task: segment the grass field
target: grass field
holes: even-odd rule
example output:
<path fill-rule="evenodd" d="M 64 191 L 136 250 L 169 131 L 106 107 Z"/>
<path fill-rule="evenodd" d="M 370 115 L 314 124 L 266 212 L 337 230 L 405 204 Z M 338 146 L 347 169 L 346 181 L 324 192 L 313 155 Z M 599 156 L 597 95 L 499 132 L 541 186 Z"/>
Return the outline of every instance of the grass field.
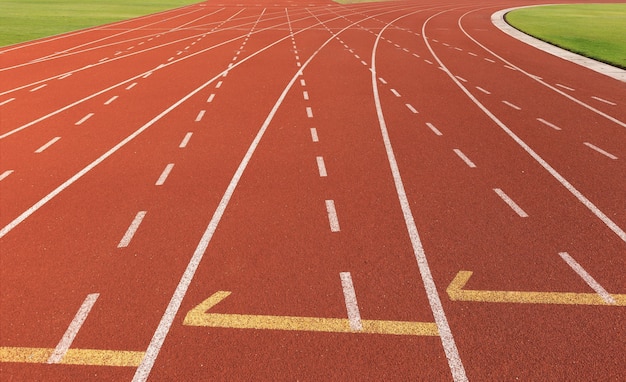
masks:
<path fill-rule="evenodd" d="M 535 37 L 576 53 L 626 69 L 626 3 L 620 4 L 587 4 L 542 6 L 515 10 L 506 15 L 506 21 L 516 28 Z"/>
<path fill-rule="evenodd" d="M 0 46 L 4 46 L 70 31 L 91 27 L 153 13 L 198 2 L 201 0 L 0 0 Z"/>

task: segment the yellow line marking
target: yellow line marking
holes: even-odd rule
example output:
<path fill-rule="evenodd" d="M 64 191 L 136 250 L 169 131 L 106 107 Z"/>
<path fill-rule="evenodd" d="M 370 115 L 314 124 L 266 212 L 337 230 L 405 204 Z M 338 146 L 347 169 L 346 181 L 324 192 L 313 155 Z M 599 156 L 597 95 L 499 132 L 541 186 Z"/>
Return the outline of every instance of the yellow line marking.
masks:
<path fill-rule="evenodd" d="M 69 349 L 65 355 L 59 363 L 62 364 L 104 366 L 136 367 L 140 364 L 145 352 L 141 351 L 122 351 L 110 350 L 88 349 Z M 5 347 L 0 347 L 0 362 L 27 363 L 46 363 L 51 354 L 54 352 L 54 348 Z"/>
<path fill-rule="evenodd" d="M 340 333 L 357 333 L 426 336 L 438 336 L 439 334 L 435 323 L 425 322 L 417 322 L 370 320 L 362 320 L 363 330 L 354 331 L 350 328 L 349 319 L 305 317 L 253 315 L 206 313 L 207 311 L 231 294 L 226 291 L 219 291 L 188 312 L 182 324 L 190 326 L 201 326 L 225 328 L 252 329 L 299 331 L 331 332 Z"/>
<path fill-rule="evenodd" d="M 460 271 L 452 281 L 448 287 L 447 292 L 451 300 L 456 301 L 465 301 L 488 302 L 540 304 L 590 305 L 605 305 L 626 306 L 626 295 L 622 294 L 611 294 L 615 301 L 615 304 L 608 304 L 596 293 L 543 292 L 509 291 L 464 290 L 463 288 L 466 284 L 472 275 L 472 271 Z"/>

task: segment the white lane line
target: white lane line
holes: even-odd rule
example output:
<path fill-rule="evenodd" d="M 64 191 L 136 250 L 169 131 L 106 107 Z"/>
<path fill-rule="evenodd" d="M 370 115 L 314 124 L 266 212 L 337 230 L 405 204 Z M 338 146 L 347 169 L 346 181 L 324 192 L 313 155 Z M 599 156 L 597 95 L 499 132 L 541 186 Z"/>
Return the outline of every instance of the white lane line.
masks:
<path fill-rule="evenodd" d="M 412 113 L 416 114 L 419 112 L 410 104 L 405 104 L 405 105 Z"/>
<path fill-rule="evenodd" d="M 43 88 L 47 86 L 47 84 L 43 84 L 30 90 L 30 92 L 34 92 Z"/>
<path fill-rule="evenodd" d="M 6 178 L 15 171 L 13 170 L 7 170 L 0 174 L 0 181 L 4 180 Z"/>
<path fill-rule="evenodd" d="M 482 92 L 488 95 L 489 95 L 491 94 L 492 93 L 487 90 L 481 87 L 477 86 L 476 85 L 476 89 L 477 89 Z"/>
<path fill-rule="evenodd" d="M 89 294 L 83 302 L 60 341 L 53 352 L 50 356 L 47 361 L 48 364 L 55 364 L 60 362 L 66 354 L 79 331 L 99 296 L 98 292 L 93 294 Z"/>
<path fill-rule="evenodd" d="M 462 51 L 464 50 L 458 47 L 453 48 L 458 51 Z"/>
<path fill-rule="evenodd" d="M 136 82 L 131 84 L 124 89 L 129 90 L 131 89 L 137 85 L 137 83 Z"/>
<path fill-rule="evenodd" d="M 179 146 L 179 148 L 185 148 L 189 142 L 191 137 L 193 133 L 192 132 L 188 132 L 185 136 L 181 142 Z"/>
<path fill-rule="evenodd" d="M 408 53 L 409 51 L 409 49 L 405 48 L 402 49 L 402 50 Z"/>
<path fill-rule="evenodd" d="M 618 105 L 617 104 L 613 102 L 599 97 L 594 96 L 590 97 L 598 101 L 614 106 Z"/>
<path fill-rule="evenodd" d="M 103 62 L 109 59 L 109 57 L 106 57 L 101 59 L 97 62 Z"/>
<path fill-rule="evenodd" d="M 94 113 L 89 113 L 81 119 L 74 124 L 77 126 L 82 124 L 94 115 Z"/>
<path fill-rule="evenodd" d="M 360 56 L 356 54 L 355 53 L 355 58 L 360 59 Z"/>
<path fill-rule="evenodd" d="M 468 52 L 468 54 L 473 56 L 475 57 L 478 55 L 472 52 Z"/>
<path fill-rule="evenodd" d="M 387 84 L 387 80 L 386 82 L 382 77 L 380 77 L 378 78 L 381 83 L 386 84 Z"/>
<path fill-rule="evenodd" d="M 340 230 L 339 223 L 335 207 L 334 201 L 332 200 L 327 200 L 325 201 L 331 232 L 339 232 Z"/>
<path fill-rule="evenodd" d="M 136 215 L 117 247 L 120 248 L 127 247 L 138 229 L 144 218 L 147 212 L 148 211 L 139 211 Z"/>
<path fill-rule="evenodd" d="M 155 184 L 156 186 L 160 186 L 164 184 L 166 180 L 174 166 L 174 165 L 175 164 L 171 163 L 167 165 L 159 177 Z"/>
<path fill-rule="evenodd" d="M 201 110 L 198 114 L 196 118 L 195 117 L 195 122 L 197 122 L 201 121 L 203 117 L 206 112 L 206 110 Z"/>
<path fill-rule="evenodd" d="M 316 158 L 320 177 L 325 177 L 327 176 L 327 172 L 323 157 L 321 156 L 317 156 Z"/>
<path fill-rule="evenodd" d="M 366 62 L 362 60 L 361 59 L 361 64 L 365 66 L 369 65 L 366 63 L 368 62 Z"/>
<path fill-rule="evenodd" d="M 493 189 L 500 198 L 512 209 L 521 217 L 528 217 L 528 214 L 518 205 L 505 193 L 501 189 L 497 188 Z"/>
<path fill-rule="evenodd" d="M 313 114 L 312 109 L 311 107 L 306 107 L 306 111 L 308 119 L 309 118 L 313 118 Z"/>
<path fill-rule="evenodd" d="M 341 272 L 340 276 L 344 297 L 350 327 L 352 331 L 361 331 L 363 330 L 360 313 L 357 302 L 356 295 L 351 276 L 350 272 Z"/>
<path fill-rule="evenodd" d="M 0 102 L 0 106 L 2 106 L 11 102 L 15 100 L 15 98 L 10 98 L 4 101 Z"/>
<path fill-rule="evenodd" d="M 60 76 L 56 79 L 60 80 L 64 79 L 72 75 L 72 73 L 67 73 L 65 74 Z"/>
<path fill-rule="evenodd" d="M 504 65 L 504 67 L 511 70 L 516 71 L 516 68 L 512 67 L 508 65 Z"/>
<path fill-rule="evenodd" d="M 428 60 L 425 59 L 424 61 L 428 64 L 432 65 L 434 63 L 432 61 Z"/>
<path fill-rule="evenodd" d="M 319 138 L 318 136 L 317 129 L 315 128 L 311 128 L 310 130 L 311 134 L 311 138 L 313 142 L 319 142 Z"/>
<path fill-rule="evenodd" d="M 432 123 L 426 123 L 427 127 L 433 131 L 436 135 L 441 136 L 443 135 L 441 131 L 436 128 Z"/>
<path fill-rule="evenodd" d="M 603 155 L 604 155 L 613 160 L 617 160 L 619 158 L 618 157 L 594 145 L 588 142 L 584 142 L 583 144 L 588 147 Z"/>
<path fill-rule="evenodd" d="M 400 93 L 396 90 L 392 88 L 392 89 L 389 90 L 397 97 L 401 97 Z"/>
<path fill-rule="evenodd" d="M 214 92 L 213 94 L 210 95 L 207 100 L 207 103 L 211 103 L 213 100 L 215 96 Z"/>
<path fill-rule="evenodd" d="M 174 57 L 170 57 L 170 59 L 169 57 L 167 61 L 170 62 L 174 60 L 176 58 Z"/>
<path fill-rule="evenodd" d="M 559 255 L 586 283 L 608 304 L 614 304 L 616 303 L 614 299 L 593 277 L 577 262 L 566 252 L 560 252 Z"/>
<path fill-rule="evenodd" d="M 522 109 L 520 107 L 505 100 L 504 100 L 501 102 L 508 106 L 519 111 L 520 110 Z"/>
<path fill-rule="evenodd" d="M 309 100 L 309 96 L 308 91 L 303 91 L 303 96 L 304 100 Z"/>
<path fill-rule="evenodd" d="M 306 87 L 306 83 L 304 79 L 301 79 L 300 81 L 300 85 L 304 87 L 305 85 Z"/>
<path fill-rule="evenodd" d="M 216 89 L 221 87 L 221 86 L 223 82 L 224 81 L 221 81 L 217 82 L 217 83 L 215 87 Z"/>
<path fill-rule="evenodd" d="M 414 53 L 412 55 L 417 58 L 421 58 L 420 57 L 418 54 Z"/>
<path fill-rule="evenodd" d="M 230 71 L 225 71 L 222 76 L 224 78 L 226 78 L 228 76 L 229 72 Z"/>
<path fill-rule="evenodd" d="M 35 153 L 41 153 L 59 140 L 62 138 L 60 137 L 55 137 L 45 144 L 36 150 Z"/>
<path fill-rule="evenodd" d="M 541 118 L 537 118 L 537 122 L 538 121 L 554 129 L 559 131 L 562 130 L 561 128 Z"/>
<path fill-rule="evenodd" d="M 109 105 L 113 102 L 119 97 L 117 95 L 112 97 L 103 104 L 105 105 Z"/>
<path fill-rule="evenodd" d="M 476 165 L 459 149 L 453 149 L 454 152 L 471 168 L 476 168 Z"/>
<path fill-rule="evenodd" d="M 467 80 L 462 77 L 457 75 L 458 76 L 454 76 L 461 81 L 467 83 L 465 82 L 469 82 Z"/>
<path fill-rule="evenodd" d="M 576 90 L 572 88 L 559 83 L 555 84 L 555 86 L 571 91 L 575 91 Z"/>
<path fill-rule="evenodd" d="M 491 59 L 487 58 L 484 58 L 484 60 L 490 62 L 491 63 L 495 63 L 495 61 Z"/>

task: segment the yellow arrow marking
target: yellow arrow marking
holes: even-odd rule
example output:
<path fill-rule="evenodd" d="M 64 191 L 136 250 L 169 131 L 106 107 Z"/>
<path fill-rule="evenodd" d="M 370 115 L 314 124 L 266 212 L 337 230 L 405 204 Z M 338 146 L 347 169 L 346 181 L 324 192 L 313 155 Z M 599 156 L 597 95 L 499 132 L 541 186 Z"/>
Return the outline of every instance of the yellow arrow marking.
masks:
<path fill-rule="evenodd" d="M 193 326 L 202 326 L 226 328 L 301 331 L 336 332 L 341 333 L 358 333 L 427 336 L 439 336 L 436 323 L 422 322 L 390 321 L 372 320 L 362 320 L 363 331 L 352 331 L 348 319 L 306 317 L 277 316 L 207 313 L 208 310 L 231 294 L 226 291 L 219 291 L 188 312 L 184 320 L 184 325 Z"/>
<path fill-rule="evenodd" d="M 460 271 L 447 288 L 447 292 L 451 300 L 456 301 L 499 302 L 512 303 L 549 304 L 584 305 L 608 305 L 597 293 L 543 292 L 509 291 L 464 290 L 463 288 L 466 284 L 472 275 L 472 271 Z M 626 306 L 626 295 L 620 294 L 611 294 L 615 301 L 615 306 Z"/>
<path fill-rule="evenodd" d="M 123 351 L 109 350 L 87 349 L 69 349 L 59 364 L 105 366 L 136 367 L 140 364 L 145 352 L 141 351 Z M 8 347 L 0 347 L 0 362 L 29 363 L 47 363 L 48 359 L 55 349 L 51 348 Z"/>

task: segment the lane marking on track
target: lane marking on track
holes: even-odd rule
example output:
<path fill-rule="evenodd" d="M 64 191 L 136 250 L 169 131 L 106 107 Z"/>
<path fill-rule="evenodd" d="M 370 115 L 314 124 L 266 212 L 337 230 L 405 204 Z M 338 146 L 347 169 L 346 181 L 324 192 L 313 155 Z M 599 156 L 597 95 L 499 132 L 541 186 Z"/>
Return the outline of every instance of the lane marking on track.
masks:
<path fill-rule="evenodd" d="M 311 128 L 310 130 L 311 134 L 311 138 L 313 142 L 319 142 L 319 140 L 318 133 L 316 128 Z"/>
<path fill-rule="evenodd" d="M 214 93 L 210 95 L 207 100 L 207 103 L 211 103 L 215 97 L 215 94 Z"/>
<path fill-rule="evenodd" d="M 215 87 L 217 89 L 218 89 L 222 86 L 223 82 L 224 81 L 218 81 Z"/>
<path fill-rule="evenodd" d="M 392 88 L 392 89 L 389 90 L 397 97 L 401 97 L 400 93 L 397 90 Z"/>
<path fill-rule="evenodd" d="M 306 87 L 306 83 L 304 79 L 301 79 L 300 81 L 300 85 L 304 87 L 305 85 Z"/>
<path fill-rule="evenodd" d="M 81 125 L 89 119 L 94 115 L 94 113 L 90 113 L 86 115 L 81 119 L 74 124 L 77 126 Z"/>
<path fill-rule="evenodd" d="M 468 54 L 473 56 L 475 57 L 479 56 L 477 54 L 472 52 L 468 52 Z"/>
<path fill-rule="evenodd" d="M 593 96 L 591 98 L 604 103 L 607 104 L 614 106 L 617 106 L 617 104 L 613 102 L 599 97 Z"/>
<path fill-rule="evenodd" d="M 488 95 L 489 95 L 492 93 L 488 91 L 481 87 L 477 86 L 476 85 L 476 89 L 477 89 L 482 92 Z"/>
<path fill-rule="evenodd" d="M 510 69 L 511 70 L 516 71 L 516 68 L 513 67 L 508 65 L 504 65 L 504 68 Z"/>
<path fill-rule="evenodd" d="M 553 129 L 558 131 L 562 130 L 561 128 L 541 118 L 537 118 L 537 122 L 538 121 L 547 126 L 553 128 Z"/>
<path fill-rule="evenodd" d="M 131 367 L 137 367 L 145 353 L 141 351 L 130 351 L 87 349 L 68 349 L 64 356 L 57 364 L 100 366 Z M 15 363 L 46 363 L 55 349 L 51 348 L 8 347 L 0 347 L 0 362 Z"/>
<path fill-rule="evenodd" d="M 303 91 L 303 96 L 304 100 L 309 100 L 309 96 L 308 91 Z"/>
<path fill-rule="evenodd" d="M 362 60 L 361 59 L 361 64 L 365 66 L 369 65 L 366 63 L 368 62 L 366 62 Z"/>
<path fill-rule="evenodd" d="M 0 102 L 0 106 L 6 105 L 7 104 L 15 100 L 15 98 L 10 98 L 4 101 Z"/>
<path fill-rule="evenodd" d="M 420 57 L 417 53 L 413 53 L 412 55 L 417 58 L 421 58 Z"/>
<path fill-rule="evenodd" d="M 191 138 L 193 133 L 192 132 L 188 132 L 183 139 L 179 145 L 179 148 L 185 148 L 189 142 Z"/>
<path fill-rule="evenodd" d="M 508 106 L 514 109 L 520 111 L 518 110 L 523 110 L 518 106 L 505 100 L 502 100 L 502 104 L 503 103 Z"/>
<path fill-rule="evenodd" d="M 117 247 L 122 248 L 127 247 L 130 243 L 135 234 L 143 220 L 147 212 L 148 211 L 139 211 L 131 223 L 123 237 L 120 241 Z"/>
<path fill-rule="evenodd" d="M 137 85 L 137 82 L 135 82 L 131 84 L 124 89 L 129 90 L 131 89 Z"/>
<path fill-rule="evenodd" d="M 48 359 L 46 363 L 51 364 L 59 363 L 63 359 L 83 324 L 99 296 L 98 292 L 93 294 L 89 294 L 84 301 L 58 344 Z"/>
<path fill-rule="evenodd" d="M 165 168 L 159 177 L 155 184 L 156 186 L 160 186 L 164 184 L 166 180 L 174 166 L 174 163 L 167 164 Z"/>
<path fill-rule="evenodd" d="M 105 105 L 109 105 L 116 100 L 119 96 L 116 96 L 118 95 L 112 97 L 103 104 Z"/>
<path fill-rule="evenodd" d="M 420 336 L 439 336 L 436 323 L 424 322 L 393 321 L 371 320 L 361 320 L 362 330 L 355 331 L 351 328 L 349 319 L 343 318 L 329 318 L 282 316 L 210 313 L 206 312 L 229 296 L 232 292 L 224 291 L 219 291 L 195 307 L 186 314 L 183 325 L 222 328 L 268 330 L 302 331 L 359 334 L 374 334 Z"/>
<path fill-rule="evenodd" d="M 337 214 L 334 202 L 333 200 L 326 200 L 325 203 L 327 211 L 330 226 L 331 232 L 339 232 L 340 228 Z"/>
<path fill-rule="evenodd" d="M 381 83 L 386 85 L 387 83 L 388 82 L 381 77 L 378 77 L 378 78 Z"/>
<path fill-rule="evenodd" d="M 468 167 L 472 168 L 476 168 L 476 165 L 459 149 L 453 149 L 454 152 L 465 162 Z"/>
<path fill-rule="evenodd" d="M 36 87 L 30 90 L 30 92 L 34 92 L 43 88 L 47 86 L 47 84 L 43 84 L 41 85 Z"/>
<path fill-rule="evenodd" d="M 484 58 L 484 60 L 490 62 L 491 63 L 495 63 L 495 61 L 491 59 L 487 58 Z"/>
<path fill-rule="evenodd" d="M 513 210 L 521 217 L 526 218 L 524 217 L 528 217 L 528 214 L 516 203 L 508 196 L 505 192 L 498 188 L 492 190 Z"/>
<path fill-rule="evenodd" d="M 614 298 L 576 261 L 566 252 L 560 252 L 559 255 L 586 283 L 608 304 L 615 304 L 616 302 Z"/>
<path fill-rule="evenodd" d="M 588 142 L 584 142 L 583 144 L 588 147 L 601 154 L 613 160 L 617 160 L 619 158 L 618 157 L 594 145 Z"/>
<path fill-rule="evenodd" d="M 320 177 L 327 177 L 327 172 L 323 157 L 321 156 L 317 156 L 316 159 L 318 167 L 318 169 Z"/>
<path fill-rule="evenodd" d="M 429 60 L 426 59 L 424 60 L 427 64 L 432 65 L 433 63 L 433 62 Z"/>
<path fill-rule="evenodd" d="M 418 111 L 410 104 L 405 104 L 406 107 L 414 114 L 418 114 Z"/>
<path fill-rule="evenodd" d="M 427 127 L 436 134 L 436 135 L 441 136 L 444 134 L 439 130 L 431 123 L 426 123 Z"/>
<path fill-rule="evenodd" d="M 601 296 L 596 293 L 547 292 L 521 291 L 505 291 L 471 290 L 463 289 L 474 272 L 468 271 L 459 271 L 446 290 L 449 296 L 452 301 L 463 301 L 482 302 L 505 303 L 540 304 L 582 305 L 626 306 L 626 294 L 610 294 L 611 298 L 616 302 L 609 305 Z"/>
<path fill-rule="evenodd" d="M 60 137 L 57 137 L 53 138 L 48 142 L 42 146 L 38 148 L 35 152 L 36 153 L 41 153 L 47 149 L 59 140 L 62 138 Z"/>
<path fill-rule="evenodd" d="M 559 83 L 555 84 L 555 86 L 571 91 L 575 91 L 576 90 L 572 88 Z"/>
<path fill-rule="evenodd" d="M 340 276 L 348 318 L 350 329 L 354 331 L 362 331 L 363 327 L 360 313 L 357 301 L 356 294 L 350 272 L 341 272 Z"/>
<path fill-rule="evenodd" d="M 463 82 L 467 83 L 468 81 L 462 77 L 457 75 L 456 77 L 455 75 L 456 78 Z"/>
<path fill-rule="evenodd" d="M 195 122 L 200 122 L 205 114 L 206 112 L 206 110 L 200 110 L 198 114 L 195 119 Z"/>
<path fill-rule="evenodd" d="M 73 74 L 71 73 L 68 73 L 64 74 L 58 77 L 57 79 L 60 80 L 70 77 Z"/>
<path fill-rule="evenodd" d="M 6 178 L 14 172 L 14 170 L 7 170 L 0 174 L 0 181 L 4 180 Z"/>
<path fill-rule="evenodd" d="M 311 107 L 306 107 L 306 113 L 308 118 L 313 118 L 313 114 L 312 109 Z"/>

